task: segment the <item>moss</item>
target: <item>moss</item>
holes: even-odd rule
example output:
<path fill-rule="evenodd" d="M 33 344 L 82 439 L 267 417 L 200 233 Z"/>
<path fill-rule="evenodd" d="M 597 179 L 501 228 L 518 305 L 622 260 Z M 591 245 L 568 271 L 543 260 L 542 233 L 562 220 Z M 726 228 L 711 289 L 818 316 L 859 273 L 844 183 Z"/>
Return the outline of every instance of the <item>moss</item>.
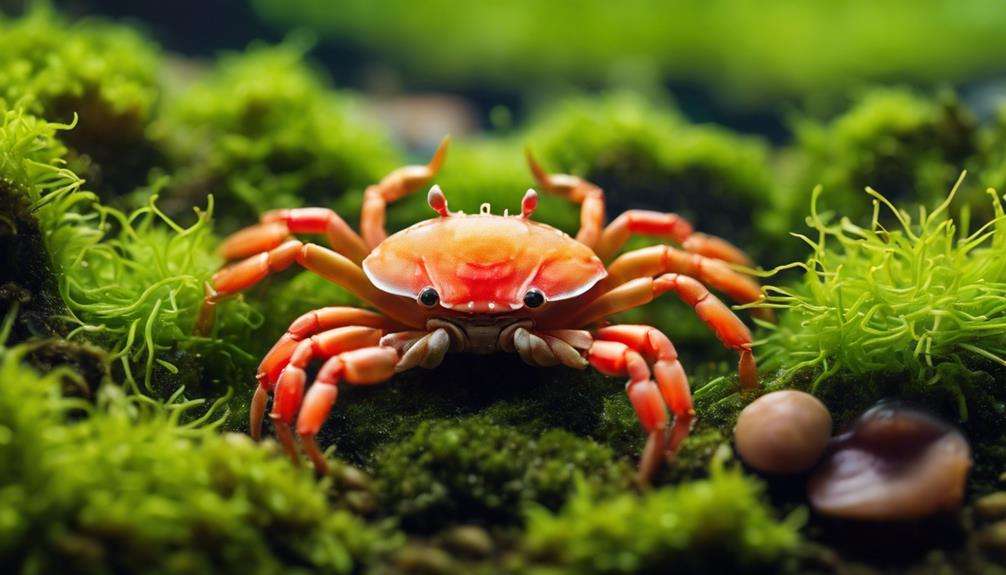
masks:
<path fill-rule="evenodd" d="M 565 500 L 576 478 L 581 477 L 597 489 L 609 493 L 624 489 L 630 484 L 631 468 L 626 462 L 615 460 L 610 449 L 560 430 L 551 430 L 535 438 L 512 428 L 496 425 L 479 416 L 455 421 L 428 421 L 421 424 L 409 440 L 387 448 L 377 456 L 376 474 L 381 480 L 381 498 L 407 529 L 424 531 L 433 530 L 452 523 L 483 522 L 491 525 L 510 524 L 520 521 L 522 510 L 531 502 L 556 510 Z"/>
<path fill-rule="evenodd" d="M 157 151 L 144 134 L 152 119 L 160 93 L 157 76 L 161 68 L 159 48 L 128 27 L 98 20 L 87 20 L 71 24 L 43 6 L 18 19 L 0 19 L 0 97 L 10 105 L 24 106 L 31 112 L 50 119 L 69 123 L 76 116 L 80 119 L 77 128 L 62 135 L 71 148 L 75 168 L 87 176 L 93 188 L 101 191 L 104 198 L 127 193 L 159 160 Z"/>
<path fill-rule="evenodd" d="M 796 513 L 780 523 L 761 499 L 762 486 L 758 481 L 732 469 L 714 467 L 708 479 L 652 490 L 640 495 L 627 493 L 608 498 L 599 498 L 582 486 L 561 511 L 556 513 L 541 509 L 530 512 L 523 545 L 530 563 L 522 570 L 527 573 L 564 574 L 664 573 L 670 567 L 677 573 L 776 573 L 783 569 L 788 555 L 793 553 L 800 542 L 798 531 L 803 517 Z"/>
<path fill-rule="evenodd" d="M 771 207 L 769 203 L 771 186 L 766 145 L 754 138 L 742 137 L 716 127 L 690 124 L 670 106 L 652 103 L 638 96 L 618 93 L 592 99 L 573 99 L 543 112 L 527 131 L 525 137 L 531 147 L 540 153 L 546 169 L 574 173 L 605 188 L 610 212 L 616 214 L 628 208 L 644 208 L 676 212 L 692 221 L 700 230 L 727 238 L 741 246 L 747 246 L 756 237 L 752 222 Z"/>
<path fill-rule="evenodd" d="M 863 200 L 863 189 L 869 185 L 894 201 L 916 201 L 928 204 L 938 203 L 966 165 L 966 160 L 977 151 L 977 123 L 969 110 L 951 93 L 929 98 L 906 90 L 885 88 L 866 92 L 857 99 L 849 110 L 826 124 L 804 119 L 796 124 L 797 155 L 794 182 L 778 189 L 786 194 L 779 202 L 784 209 L 774 215 L 769 227 L 782 234 L 792 229 L 802 220 L 809 195 L 816 185 L 821 184 L 825 191 L 819 206 L 821 211 L 838 210 L 858 224 L 863 224 L 870 213 L 869 204 Z M 987 208 L 978 193 L 975 198 L 976 208 Z"/>
<path fill-rule="evenodd" d="M 0 442 L 0 558 L 13 572 L 46 572 L 68 568 L 77 572 L 100 573 L 125 572 L 189 573 L 209 570 L 226 573 L 271 572 L 292 568 L 306 572 L 348 573 L 399 543 L 394 534 L 379 526 L 369 526 L 346 511 L 333 511 L 326 497 L 327 482 L 317 485 L 307 470 L 295 468 L 274 449 L 262 447 L 241 436 L 219 434 L 202 423 L 207 417 L 181 424 L 188 408 L 178 402 L 159 406 L 122 395 L 115 386 L 105 386 L 98 406 L 86 409 L 59 396 L 59 372 L 39 376 L 19 363 L 21 350 L 4 350 L 0 359 L 0 428 L 6 441 Z"/>
<path fill-rule="evenodd" d="M 77 251 L 60 252 L 62 274 L 59 287 L 77 326 L 68 337 L 88 337 L 108 348 L 125 382 L 143 381 L 147 392 L 159 386 L 161 394 L 169 395 L 181 385 L 189 384 L 191 390 L 219 395 L 223 387 L 250 377 L 256 358 L 246 351 L 250 346 L 252 330 L 262 322 L 258 314 L 241 299 L 219 305 L 214 333 L 209 337 L 195 336 L 194 327 L 204 295 L 204 287 L 221 263 L 211 250 L 215 241 L 211 233 L 212 202 L 206 211 L 197 210 L 197 222 L 184 228 L 159 211 L 154 192 L 148 205 L 128 215 L 103 205 L 95 208 L 93 227 L 99 233 Z M 190 368 L 180 373 L 179 366 Z"/>
<path fill-rule="evenodd" d="M 16 308 L 18 312 L 13 326 L 12 341 L 21 341 L 31 337 L 48 337 L 66 333 L 66 327 L 60 317 L 65 315 L 66 309 L 58 292 L 57 277 L 58 267 L 49 254 L 73 249 L 88 233 L 74 213 L 78 205 L 89 204 L 95 197 L 82 189 L 83 181 L 64 166 L 67 150 L 57 136 L 69 126 L 44 121 L 20 109 L 8 109 L 0 102 L 0 241 L 0 262 L 5 270 L 18 272 L 4 276 L 0 296 L 6 309 Z"/>
<path fill-rule="evenodd" d="M 990 192 L 995 222 L 971 232 L 946 214 L 954 193 L 930 213 L 921 211 L 916 222 L 877 193 L 873 223 L 863 228 L 844 218 L 839 222 L 817 212 L 817 193 L 809 221 L 816 231 L 816 238 L 805 238 L 813 251 L 802 265 L 803 279 L 793 287 L 775 286 L 768 288 L 768 305 L 784 309 L 779 325 L 771 328 L 760 350 L 763 370 L 784 369 L 783 379 L 808 371 L 815 375 L 807 385 L 814 393 L 875 397 L 920 397 L 955 406 L 958 417 L 985 420 L 1001 417 L 1002 386 L 988 387 L 988 365 L 1003 365 L 1006 346 L 1001 327 L 1006 320 L 1001 306 L 1006 248 L 1006 219 L 998 197 Z M 888 210 L 901 224 L 889 230 L 878 224 L 880 209 Z M 846 394 L 840 390 L 847 385 L 861 393 Z"/>
<path fill-rule="evenodd" d="M 326 78 L 304 61 L 305 48 L 293 41 L 275 47 L 255 46 L 246 52 L 225 56 L 202 80 L 167 103 L 163 117 L 155 130 L 181 172 L 173 188 L 173 201 L 184 207 L 212 192 L 219 199 L 226 229 L 256 221 L 259 213 L 267 209 L 295 207 L 307 204 L 327 205 L 348 191 L 360 193 L 365 186 L 376 182 L 400 162 L 380 126 L 367 115 L 361 103 L 349 94 L 332 91 Z"/>

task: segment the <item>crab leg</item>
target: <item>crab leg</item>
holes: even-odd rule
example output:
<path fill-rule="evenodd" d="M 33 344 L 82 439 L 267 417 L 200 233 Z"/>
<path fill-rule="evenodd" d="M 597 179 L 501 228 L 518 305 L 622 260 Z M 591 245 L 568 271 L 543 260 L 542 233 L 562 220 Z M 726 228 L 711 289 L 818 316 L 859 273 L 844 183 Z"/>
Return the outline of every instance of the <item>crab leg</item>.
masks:
<path fill-rule="evenodd" d="M 270 211 L 262 215 L 260 223 L 235 232 L 223 241 L 219 249 L 221 256 L 228 260 L 240 259 L 273 249 L 295 234 L 325 234 L 332 249 L 359 263 L 370 252 L 362 238 L 337 214 L 329 208 L 297 208 Z"/>
<path fill-rule="evenodd" d="M 422 314 L 403 299 L 379 290 L 372 285 L 360 267 L 347 258 L 329 249 L 313 244 L 306 244 L 292 239 L 268 252 L 261 253 L 222 269 L 213 276 L 197 320 L 196 331 L 202 334 L 208 333 L 212 326 L 215 306 L 219 300 L 253 286 L 272 273 L 284 270 L 295 262 L 333 282 L 373 305 L 384 314 L 403 325 L 417 327 L 423 325 Z"/>
<path fill-rule="evenodd" d="M 652 327 L 640 325 L 619 325 L 599 329 L 594 334 L 596 340 L 587 353 L 588 361 L 599 371 L 608 375 L 630 377 L 626 390 L 643 427 L 650 434 L 640 462 L 639 475 L 641 483 L 647 483 L 657 468 L 662 456 L 673 457 L 690 431 L 694 413 L 687 377 L 672 343 L 664 334 Z M 668 427 L 667 407 L 675 415 L 673 426 Z"/>
<path fill-rule="evenodd" d="M 252 438 L 259 440 L 261 431 L 261 421 L 264 413 L 268 395 L 272 390 L 282 370 L 286 367 L 298 344 L 307 337 L 336 328 L 350 326 L 372 327 L 387 331 L 400 328 L 397 324 L 381 315 L 367 310 L 347 307 L 329 307 L 305 313 L 292 323 L 285 334 L 279 339 L 265 356 L 258 367 L 256 378 L 258 385 L 251 404 L 250 414 Z"/>
<path fill-rule="evenodd" d="M 634 235 L 647 235 L 671 240 L 681 245 L 684 250 L 711 258 L 748 266 L 752 265 L 750 258 L 741 250 L 723 239 L 713 236 L 694 232 L 692 224 L 677 214 L 643 210 L 627 210 L 621 214 L 605 228 L 597 245 L 595 251 L 602 260 L 607 261 Z"/>
<path fill-rule="evenodd" d="M 756 364 L 751 349 L 751 334 L 747 327 L 733 312 L 694 278 L 676 273 L 668 273 L 655 278 L 638 278 L 625 283 L 588 304 L 570 320 L 570 325 L 591 325 L 611 315 L 648 303 L 660 295 L 672 291 L 695 310 L 697 314 L 716 334 L 725 347 L 737 351 L 740 356 L 738 371 L 741 388 L 752 389 L 758 385 Z"/>
<path fill-rule="evenodd" d="M 385 229 L 386 208 L 388 204 L 418 190 L 431 180 L 439 171 L 445 158 L 450 138 L 445 136 L 428 165 L 415 165 L 402 167 L 392 172 L 375 185 L 370 186 L 365 190 L 360 223 L 361 234 L 366 244 L 371 248 L 381 243 L 387 236 Z"/>
<path fill-rule="evenodd" d="M 700 281 L 727 295 L 733 300 L 740 303 L 747 303 L 760 300 L 761 292 L 759 284 L 750 278 L 735 271 L 722 261 L 687 252 L 665 245 L 658 245 L 628 252 L 615 259 L 608 268 L 609 275 L 599 283 L 598 289 L 606 292 L 633 279 L 646 276 L 653 277 L 666 273 L 676 273 L 694 277 Z"/>
<path fill-rule="evenodd" d="M 526 150 L 525 154 L 529 166 L 538 184 L 547 192 L 558 195 L 581 206 L 580 228 L 575 239 L 592 248 L 596 246 L 601 238 L 602 227 L 605 219 L 605 203 L 603 190 L 594 184 L 575 176 L 564 174 L 548 174 L 533 156 L 530 150 Z"/>

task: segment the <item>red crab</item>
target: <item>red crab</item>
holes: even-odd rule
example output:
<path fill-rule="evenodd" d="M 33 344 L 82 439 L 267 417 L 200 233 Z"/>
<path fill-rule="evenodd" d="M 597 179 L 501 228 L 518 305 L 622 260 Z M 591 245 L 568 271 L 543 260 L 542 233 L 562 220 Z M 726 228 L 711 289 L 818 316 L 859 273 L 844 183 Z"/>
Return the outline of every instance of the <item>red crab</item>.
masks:
<path fill-rule="evenodd" d="M 197 329 L 205 333 L 212 325 L 214 303 L 296 263 L 349 290 L 376 310 L 330 306 L 306 313 L 295 321 L 260 363 L 251 411 L 251 434 L 258 439 L 270 394 L 276 435 L 292 459 L 298 459 L 292 427 L 295 423 L 303 447 L 320 473 L 328 468 L 315 438 L 337 398 L 339 384 L 375 384 L 413 367 L 437 368 L 447 352 L 477 353 L 515 352 L 529 365 L 586 368 L 589 364 L 606 375 L 629 377 L 626 392 L 649 438 L 639 466 L 640 478 L 648 480 L 664 455 L 672 456 L 689 432 L 694 415 L 688 381 L 672 342 L 657 329 L 643 325 L 606 325 L 605 318 L 672 292 L 689 304 L 725 345 L 739 353 L 740 384 L 747 389 L 758 385 L 749 329 L 704 284 L 744 303 L 760 298 L 759 284 L 733 270 L 727 263 L 750 264 L 743 252 L 721 239 L 696 233 L 688 222 L 674 214 L 629 209 L 605 227 L 604 194 L 600 188 L 575 176 L 547 174 L 528 153 L 529 164 L 540 187 L 581 205 L 581 226 L 576 238 L 531 218 L 539 198 L 532 189 L 524 195 L 520 215 L 493 215 L 485 204 L 479 214 L 452 213 L 439 186 L 430 188 L 427 201 L 438 215 L 388 237 L 384 228 L 386 206 L 426 185 L 437 173 L 446 155 L 446 138 L 428 165 L 402 167 L 365 191 L 359 235 L 329 208 L 302 208 L 267 212 L 258 223 L 225 239 L 220 251 L 227 260 L 246 258 L 217 272 L 209 286 Z M 634 233 L 666 238 L 681 247 L 657 245 L 614 256 Z M 330 248 L 295 239 L 293 234 L 324 234 Z M 307 391 L 306 367 L 313 361 L 325 361 Z"/>

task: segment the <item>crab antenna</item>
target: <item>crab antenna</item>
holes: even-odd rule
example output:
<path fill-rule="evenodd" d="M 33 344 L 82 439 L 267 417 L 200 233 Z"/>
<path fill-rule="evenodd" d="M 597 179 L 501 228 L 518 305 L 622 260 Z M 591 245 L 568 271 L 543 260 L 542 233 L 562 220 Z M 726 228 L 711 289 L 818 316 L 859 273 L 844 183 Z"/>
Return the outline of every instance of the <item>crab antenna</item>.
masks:
<path fill-rule="evenodd" d="M 523 218 L 529 219 L 537 207 L 538 203 L 538 193 L 533 189 L 528 189 L 522 200 L 521 209 Z"/>
<path fill-rule="evenodd" d="M 433 185 L 429 191 L 427 199 L 430 206 L 432 208 L 442 217 L 446 217 L 450 216 L 446 198 L 440 187 L 437 185 Z"/>

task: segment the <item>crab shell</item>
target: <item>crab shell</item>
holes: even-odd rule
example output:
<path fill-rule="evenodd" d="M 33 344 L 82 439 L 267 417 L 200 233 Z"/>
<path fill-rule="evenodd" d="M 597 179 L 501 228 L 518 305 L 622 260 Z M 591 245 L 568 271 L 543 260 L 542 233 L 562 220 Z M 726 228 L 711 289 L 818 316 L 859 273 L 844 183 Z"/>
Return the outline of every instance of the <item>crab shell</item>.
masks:
<path fill-rule="evenodd" d="M 512 312 L 524 307 L 524 295 L 531 289 L 538 289 L 548 302 L 568 299 L 584 293 L 607 275 L 604 265 L 591 249 L 561 231 L 523 216 L 493 215 L 484 213 L 467 215 L 458 212 L 418 223 L 387 238 L 363 262 L 363 269 L 373 284 L 382 291 L 415 299 L 424 288 L 433 287 L 438 291 L 440 306 L 457 312 L 487 314 Z"/>

